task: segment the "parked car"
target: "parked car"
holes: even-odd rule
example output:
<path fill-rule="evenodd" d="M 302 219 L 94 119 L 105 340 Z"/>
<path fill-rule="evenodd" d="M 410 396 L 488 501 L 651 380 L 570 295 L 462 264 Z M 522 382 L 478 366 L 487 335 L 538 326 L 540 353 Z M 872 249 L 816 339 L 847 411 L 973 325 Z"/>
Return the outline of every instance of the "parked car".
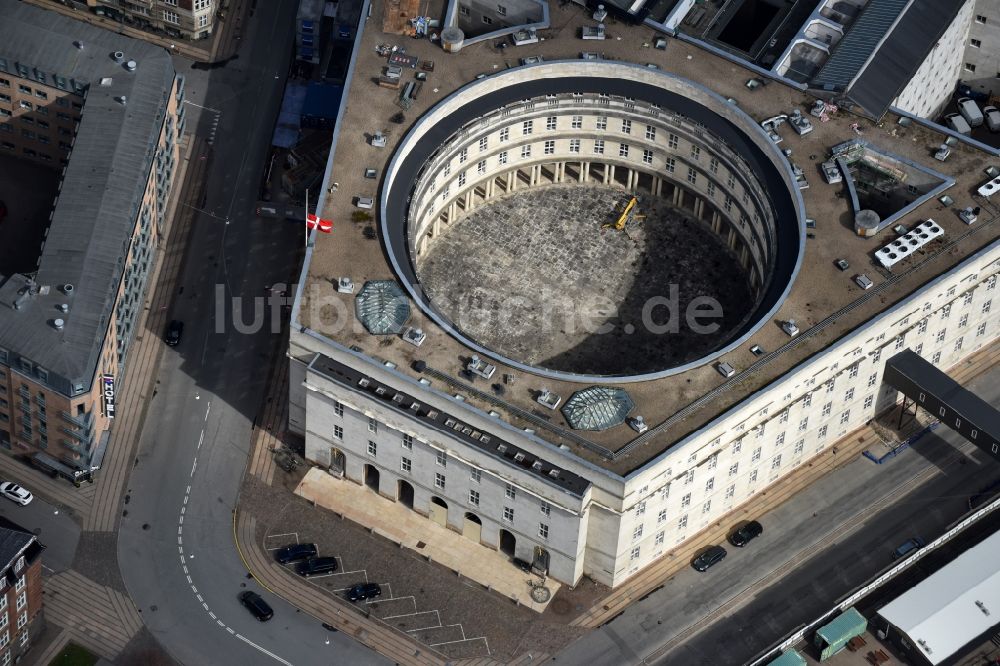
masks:
<path fill-rule="evenodd" d="M 705 572 L 711 567 L 722 561 L 727 555 L 725 548 L 719 545 L 713 545 L 693 560 L 692 563 L 693 568 L 700 572 Z"/>
<path fill-rule="evenodd" d="M 378 597 L 381 595 L 381 587 L 376 583 L 363 583 L 354 585 L 348 590 L 347 597 L 351 602 L 355 602 Z"/>
<path fill-rule="evenodd" d="M 4 482 L 0 484 L 0 493 L 12 501 L 22 506 L 28 505 L 33 499 L 33 494 L 26 489 L 12 482 Z"/>
<path fill-rule="evenodd" d="M 751 521 L 733 532 L 729 535 L 728 540 L 733 546 L 742 547 L 763 533 L 763 527 L 758 521 Z"/>
<path fill-rule="evenodd" d="M 298 564 L 296 570 L 299 574 L 305 577 L 309 577 L 315 575 L 329 574 L 337 570 L 338 565 L 335 557 L 312 557 Z"/>
<path fill-rule="evenodd" d="M 971 128 L 964 118 L 960 115 L 956 113 L 952 113 L 945 116 L 946 125 L 956 132 L 966 135 L 971 135 Z"/>
<path fill-rule="evenodd" d="M 176 320 L 172 320 L 169 324 L 165 336 L 165 341 L 168 346 L 174 347 L 178 345 L 181 339 L 184 326 L 183 322 Z"/>
<path fill-rule="evenodd" d="M 892 559 L 895 560 L 902 558 L 916 550 L 925 546 L 925 542 L 919 537 L 913 537 L 902 544 L 892 552 Z"/>
<path fill-rule="evenodd" d="M 988 128 L 991 132 L 1000 132 L 1000 110 L 993 106 L 986 106 L 983 110 L 985 116 L 985 120 Z"/>
<path fill-rule="evenodd" d="M 984 120 L 983 114 L 979 108 L 978 104 L 973 100 L 967 97 L 961 97 L 958 102 L 958 110 L 969 126 L 973 128 L 981 126 Z"/>
<path fill-rule="evenodd" d="M 251 591 L 244 591 L 239 596 L 240 601 L 259 621 L 264 622 L 270 620 L 273 616 L 273 610 L 264 600 L 261 596 Z"/>
<path fill-rule="evenodd" d="M 304 543 L 300 544 L 291 544 L 276 551 L 275 556 L 276 560 L 281 564 L 287 564 L 298 561 L 317 556 L 318 552 L 316 545 L 311 543 Z"/>

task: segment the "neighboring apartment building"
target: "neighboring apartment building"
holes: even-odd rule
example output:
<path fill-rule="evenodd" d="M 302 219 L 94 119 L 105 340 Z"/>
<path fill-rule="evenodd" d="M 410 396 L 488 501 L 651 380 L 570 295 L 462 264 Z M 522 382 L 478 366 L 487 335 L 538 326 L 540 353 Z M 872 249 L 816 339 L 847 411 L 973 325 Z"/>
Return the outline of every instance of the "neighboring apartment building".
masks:
<path fill-rule="evenodd" d="M 85 0 L 86 6 L 97 15 L 106 16 L 141 29 L 162 31 L 174 38 L 190 40 L 198 40 L 210 37 L 214 28 L 218 0 Z M 63 4 L 75 5 L 77 0 L 66 0 Z"/>
<path fill-rule="evenodd" d="M 35 535 L 10 521 L 0 518 L 0 666 L 7 666 L 21 660 L 30 647 L 31 638 L 42 630 L 38 625 L 43 604 L 42 575 L 42 546 Z"/>
<path fill-rule="evenodd" d="M 991 95 L 1000 95 L 1000 0 L 976 0 L 974 4 L 973 20 L 970 26 L 960 79 L 975 89 Z"/>
<path fill-rule="evenodd" d="M 37 464 L 74 480 L 86 478 L 101 465 L 115 413 L 115 381 L 121 376 L 143 305 L 148 276 L 160 241 L 184 128 L 183 85 L 165 49 L 115 34 L 15 0 L 0 0 L 0 147 L 0 153 L 51 166 L 60 184 L 35 272 L 0 274 L 0 450 L 31 456 Z"/>

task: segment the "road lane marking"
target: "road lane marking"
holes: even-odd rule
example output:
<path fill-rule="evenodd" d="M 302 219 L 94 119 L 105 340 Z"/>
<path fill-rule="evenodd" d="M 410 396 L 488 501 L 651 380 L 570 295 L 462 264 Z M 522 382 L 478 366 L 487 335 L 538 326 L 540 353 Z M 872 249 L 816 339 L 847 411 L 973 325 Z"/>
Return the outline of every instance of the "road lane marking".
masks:
<path fill-rule="evenodd" d="M 205 421 L 207 422 L 211 408 L 211 402 L 209 401 L 206 406 Z"/>
<path fill-rule="evenodd" d="M 192 470 L 191 468 L 190 476 L 193 477 L 195 473 L 197 465 L 197 457 L 195 457 L 193 461 Z"/>
<path fill-rule="evenodd" d="M 290 662 L 284 659 L 251 641 L 240 634 L 236 634 L 236 637 L 255 648 L 261 652 L 271 657 L 279 662 L 288 666 L 293 666 Z"/>
<path fill-rule="evenodd" d="M 200 450 L 204 440 L 204 429 L 203 429 L 200 434 L 199 441 L 197 446 L 197 450 Z M 207 413 L 206 415 L 206 421 L 207 419 Z"/>

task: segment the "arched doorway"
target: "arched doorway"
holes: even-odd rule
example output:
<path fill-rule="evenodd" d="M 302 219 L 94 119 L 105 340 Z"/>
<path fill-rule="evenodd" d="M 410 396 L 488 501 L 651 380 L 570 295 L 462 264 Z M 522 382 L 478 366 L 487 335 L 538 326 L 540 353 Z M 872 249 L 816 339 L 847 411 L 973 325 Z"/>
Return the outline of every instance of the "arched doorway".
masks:
<path fill-rule="evenodd" d="M 476 543 L 480 543 L 481 539 L 482 523 L 479 517 L 470 512 L 466 512 L 464 516 L 462 535 Z"/>
<path fill-rule="evenodd" d="M 429 508 L 429 516 L 432 521 L 443 527 L 447 527 L 447 520 L 448 506 L 442 499 L 432 495 Z"/>
<path fill-rule="evenodd" d="M 397 483 L 397 501 L 412 510 L 414 506 L 414 488 L 410 483 L 404 480 L 399 480 Z"/>
<path fill-rule="evenodd" d="M 343 452 L 335 447 L 331 447 L 329 471 L 332 475 L 343 478 L 346 467 L 346 460 Z"/>
<path fill-rule="evenodd" d="M 505 529 L 500 529 L 499 550 L 510 557 L 515 557 L 516 545 L 516 539 L 513 534 Z"/>
<path fill-rule="evenodd" d="M 547 550 L 539 546 L 535 546 L 532 564 L 532 570 L 546 576 L 548 573 L 550 556 Z"/>
<path fill-rule="evenodd" d="M 379 490 L 379 472 L 377 468 L 370 464 L 366 464 L 364 468 L 364 484 L 377 493 Z"/>

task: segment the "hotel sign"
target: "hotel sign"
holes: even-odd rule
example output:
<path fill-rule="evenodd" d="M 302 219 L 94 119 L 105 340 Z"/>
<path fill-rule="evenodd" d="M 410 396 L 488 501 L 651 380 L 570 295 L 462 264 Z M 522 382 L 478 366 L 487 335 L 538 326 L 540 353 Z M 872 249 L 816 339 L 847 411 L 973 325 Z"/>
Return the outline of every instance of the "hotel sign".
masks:
<path fill-rule="evenodd" d="M 104 413 L 107 418 L 111 419 L 115 419 L 115 380 L 113 375 L 102 375 L 102 399 L 104 407 Z"/>

